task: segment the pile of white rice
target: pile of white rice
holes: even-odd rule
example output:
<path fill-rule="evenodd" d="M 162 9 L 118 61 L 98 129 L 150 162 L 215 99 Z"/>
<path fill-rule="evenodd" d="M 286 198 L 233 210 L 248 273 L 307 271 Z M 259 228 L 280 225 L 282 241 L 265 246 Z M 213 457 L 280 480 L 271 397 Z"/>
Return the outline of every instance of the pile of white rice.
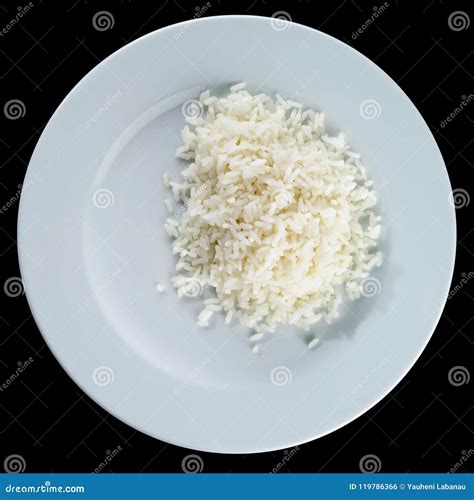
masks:
<path fill-rule="evenodd" d="M 254 331 L 252 340 L 257 340 L 266 332 L 273 332 L 279 323 L 295 325 L 306 330 L 322 318 L 328 322 L 337 317 L 343 289 L 351 300 L 360 296 L 362 283 L 373 267 L 381 265 L 381 253 L 374 251 L 381 227 L 372 209 L 376 203 L 376 195 L 357 154 L 350 152 L 342 134 L 332 137 L 325 134 L 324 115 L 311 110 L 303 110 L 301 105 L 277 95 L 275 100 L 265 94 L 251 95 L 243 83 L 231 87 L 229 95 L 219 98 L 203 92 L 198 100 L 185 105 L 194 107 L 182 132 L 183 146 L 178 149 L 177 156 L 191 162 L 181 173 L 182 183 L 171 182 L 165 173 L 163 183 L 171 188 L 176 202 L 182 202 L 182 208 L 175 211 L 179 219 L 168 218 L 165 227 L 173 241 L 173 251 L 179 258 L 173 284 L 180 296 L 197 296 L 208 287 L 214 292 L 212 298 L 203 301 L 204 306 L 197 323 L 205 327 L 215 312 L 224 310 L 226 324 L 234 318 Z M 170 212 L 174 211 L 170 199 L 164 202 Z"/>

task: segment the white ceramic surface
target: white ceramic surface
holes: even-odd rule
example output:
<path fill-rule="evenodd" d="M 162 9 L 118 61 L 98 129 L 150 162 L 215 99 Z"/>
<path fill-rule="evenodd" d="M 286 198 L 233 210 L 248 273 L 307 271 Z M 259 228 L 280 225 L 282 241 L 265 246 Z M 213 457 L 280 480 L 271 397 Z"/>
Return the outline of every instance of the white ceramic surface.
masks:
<path fill-rule="evenodd" d="M 300 25 L 256 17 L 230 16 L 208 18 L 174 25 L 142 37 L 113 54 L 91 71 L 70 93 L 52 117 L 38 143 L 27 171 L 19 218 L 19 258 L 28 300 L 43 337 L 69 375 L 99 404 L 124 422 L 154 437 L 189 448 L 230 453 L 246 453 L 285 448 L 320 437 L 352 421 L 382 399 L 401 380 L 419 356 L 435 328 L 448 293 L 455 253 L 455 217 L 449 199 L 451 188 L 440 152 L 425 122 L 405 94 L 382 70 L 356 51 L 332 37 Z M 258 356 L 250 352 L 247 331 L 236 326 L 227 327 L 221 317 L 205 330 L 194 325 L 201 306 L 193 299 L 180 301 L 169 284 L 175 264 L 163 226 L 166 214 L 162 199 L 167 193 L 160 180 L 165 169 L 176 179 L 183 163 L 174 157 L 183 123 L 181 105 L 207 87 L 221 89 L 239 81 L 247 81 L 251 90 L 278 92 L 326 113 L 329 129 L 343 131 L 354 150 L 360 153 L 380 196 L 379 211 L 383 217 L 382 248 L 386 261 L 376 276 L 375 295 L 345 305 L 341 319 L 329 327 L 315 329 L 324 339 L 314 351 L 308 351 L 302 335 L 286 329 L 263 345 Z M 154 287 L 157 282 L 168 285 L 161 295 Z"/>

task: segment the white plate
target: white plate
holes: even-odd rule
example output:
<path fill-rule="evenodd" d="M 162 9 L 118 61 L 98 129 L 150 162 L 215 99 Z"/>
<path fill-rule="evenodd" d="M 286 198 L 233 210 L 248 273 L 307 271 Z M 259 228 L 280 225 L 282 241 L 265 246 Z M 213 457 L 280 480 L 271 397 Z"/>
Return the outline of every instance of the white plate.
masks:
<path fill-rule="evenodd" d="M 455 217 L 450 201 L 450 185 L 440 152 L 425 122 L 405 94 L 384 72 L 352 48 L 329 36 L 297 24 L 249 16 L 211 17 L 174 25 L 142 37 L 113 54 L 91 71 L 69 94 L 49 122 L 38 143 L 27 172 L 19 217 L 19 254 L 23 280 L 32 312 L 48 345 L 70 376 L 100 405 L 126 423 L 154 437 L 189 448 L 230 453 L 258 452 L 289 447 L 324 435 L 352 421 L 382 399 L 410 369 L 429 340 L 444 305 L 452 273 L 455 250 Z M 340 320 L 318 332 L 325 337 L 316 350 L 308 351 L 302 337 L 287 330 L 263 345 L 260 355 L 252 355 L 244 328 L 224 326 L 222 317 L 208 329 L 199 329 L 195 323 L 200 306 L 195 300 L 180 301 L 169 284 L 175 263 L 162 225 L 166 216 L 161 175 L 166 169 L 176 179 L 183 164 L 174 157 L 183 123 L 181 105 L 207 87 L 221 87 L 241 81 L 247 81 L 251 89 L 279 93 L 325 112 L 330 129 L 343 131 L 355 151 L 360 152 L 378 191 L 384 226 L 382 249 L 386 258 L 372 290 L 376 295 L 348 304 Z M 168 286 L 161 295 L 155 289 L 157 281 Z"/>

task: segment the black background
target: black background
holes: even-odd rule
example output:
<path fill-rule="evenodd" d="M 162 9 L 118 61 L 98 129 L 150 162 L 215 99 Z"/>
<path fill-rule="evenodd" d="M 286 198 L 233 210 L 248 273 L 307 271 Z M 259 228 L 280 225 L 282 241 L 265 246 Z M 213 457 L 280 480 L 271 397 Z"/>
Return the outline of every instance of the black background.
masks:
<path fill-rule="evenodd" d="M 275 11 L 286 11 L 294 21 L 319 29 L 351 45 L 375 62 L 402 87 L 423 115 L 441 149 L 454 188 L 470 191 L 469 179 L 472 168 L 474 102 L 470 104 L 443 128 L 441 124 L 472 90 L 472 27 L 457 31 L 450 28 L 447 21 L 452 12 L 461 10 L 473 17 L 469 2 L 389 0 L 387 10 L 355 40 L 351 36 L 381 3 L 343 0 L 338 2 L 306 1 L 278 2 L 243 0 L 237 2 L 212 0 L 205 15 L 248 14 L 271 16 Z M 15 372 L 18 363 L 32 357 L 34 361 L 8 388 L 0 392 L 0 464 L 8 455 L 19 454 L 25 459 L 27 472 L 93 472 L 112 449 L 122 448 L 103 471 L 118 472 L 181 472 L 181 460 L 192 451 L 157 441 L 123 424 L 96 405 L 69 379 L 46 346 L 31 315 L 25 296 L 10 297 L 1 291 L 3 305 L 0 317 L 0 382 Z M 128 42 L 164 26 L 192 18 L 201 3 L 179 1 L 71 1 L 57 2 L 36 0 L 21 21 L 0 38 L 0 107 L 13 98 L 23 101 L 26 115 L 13 121 L 0 112 L 0 206 L 17 193 L 35 145 L 47 120 L 72 87 L 97 63 Z M 317 441 L 302 446 L 281 471 L 302 472 L 357 472 L 361 457 L 371 453 L 380 458 L 382 472 L 448 472 L 472 447 L 472 383 L 456 386 L 448 381 L 448 371 L 456 365 L 472 370 L 473 281 L 467 283 L 450 299 L 429 345 L 411 371 L 385 399 L 349 425 Z M 270 472 L 285 455 L 283 451 L 253 455 L 221 455 L 198 452 L 206 472 Z M 16 248 L 17 200 L 0 213 L 0 286 L 19 273 Z M 456 210 L 458 229 L 457 259 L 452 287 L 471 271 L 474 238 L 469 205 Z M 103 9 L 113 14 L 114 28 L 100 32 L 92 26 L 92 16 Z M 0 26 L 5 26 L 25 4 L 5 0 L 0 6 Z M 468 458 L 458 470 L 464 472 L 474 469 L 474 457 Z M 419 186 L 421 203 L 424 186 Z"/>

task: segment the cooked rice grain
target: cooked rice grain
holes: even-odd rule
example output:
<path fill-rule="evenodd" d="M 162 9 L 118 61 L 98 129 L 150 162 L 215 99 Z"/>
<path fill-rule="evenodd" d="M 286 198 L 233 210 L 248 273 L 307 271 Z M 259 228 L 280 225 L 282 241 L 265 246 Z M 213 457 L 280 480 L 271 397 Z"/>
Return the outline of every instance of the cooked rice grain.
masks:
<path fill-rule="evenodd" d="M 172 281 L 180 296 L 197 296 L 189 293 L 189 280 L 201 289 L 208 287 L 215 292 L 215 299 L 207 301 L 197 323 L 205 327 L 215 311 L 224 310 L 227 324 L 236 316 L 241 324 L 255 330 L 254 339 L 274 330 L 279 323 L 294 325 L 307 330 L 322 317 L 328 322 L 337 317 L 343 288 L 351 300 L 361 295 L 361 281 L 366 278 L 373 267 L 381 264 L 381 253 L 373 251 L 381 231 L 380 218 L 373 211 L 377 198 L 357 153 L 350 152 L 342 133 L 332 137 L 325 133 L 323 113 L 302 109 L 301 105 L 277 95 L 275 100 L 264 94 L 252 95 L 245 88 L 245 83 L 232 86 L 227 96 L 218 99 L 206 91 L 199 98 L 204 111 L 200 117 L 188 118 L 182 133 L 183 143 L 176 155 L 191 162 L 182 172 L 183 183 L 179 184 L 164 177 L 164 185 L 169 184 L 175 199 L 184 203 L 180 222 L 167 218 L 166 230 L 173 239 L 173 252 L 178 256 L 177 275 Z M 313 348 L 317 343 L 315 338 L 309 345 Z"/>

